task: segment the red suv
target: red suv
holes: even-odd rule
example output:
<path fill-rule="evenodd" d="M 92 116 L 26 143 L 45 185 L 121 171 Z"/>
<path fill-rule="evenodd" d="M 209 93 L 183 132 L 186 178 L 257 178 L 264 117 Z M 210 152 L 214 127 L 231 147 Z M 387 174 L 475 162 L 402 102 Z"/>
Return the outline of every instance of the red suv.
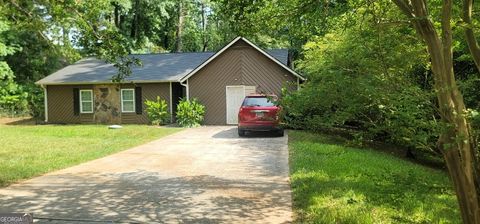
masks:
<path fill-rule="evenodd" d="M 274 95 L 250 95 L 246 96 L 241 107 L 239 111 L 238 118 L 238 132 L 239 136 L 244 136 L 246 131 L 274 131 L 280 136 L 284 136 L 284 131 L 280 124 L 280 116 L 281 107 L 277 106 L 275 102 L 278 98 Z"/>

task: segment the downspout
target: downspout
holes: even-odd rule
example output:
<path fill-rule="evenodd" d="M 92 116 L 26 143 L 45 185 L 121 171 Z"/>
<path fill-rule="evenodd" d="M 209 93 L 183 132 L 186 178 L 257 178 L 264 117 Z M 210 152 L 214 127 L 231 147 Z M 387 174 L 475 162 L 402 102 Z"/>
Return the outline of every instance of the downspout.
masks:
<path fill-rule="evenodd" d="M 184 82 L 187 82 L 185 84 L 181 82 L 179 83 L 186 88 L 186 99 L 189 100 L 189 90 L 188 79 Z"/>
<path fill-rule="evenodd" d="M 45 122 L 48 123 L 48 99 L 47 90 L 46 86 L 42 84 L 41 87 L 44 91 L 44 110 Z"/>
<path fill-rule="evenodd" d="M 171 120 L 173 123 L 173 106 L 172 102 L 173 104 L 172 97 L 173 99 L 172 94 L 172 82 L 170 82 L 170 108 Z"/>

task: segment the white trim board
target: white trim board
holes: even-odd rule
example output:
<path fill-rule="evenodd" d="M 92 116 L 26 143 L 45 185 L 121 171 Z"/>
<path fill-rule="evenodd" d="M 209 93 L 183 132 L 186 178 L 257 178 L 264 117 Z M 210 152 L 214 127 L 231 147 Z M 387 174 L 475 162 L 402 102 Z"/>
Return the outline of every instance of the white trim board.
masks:
<path fill-rule="evenodd" d="M 48 93 L 47 86 L 45 85 L 41 85 L 41 86 L 44 90 L 44 114 L 45 120 L 44 120 L 47 124 L 48 122 Z"/>
<path fill-rule="evenodd" d="M 183 82 L 179 82 L 180 84 L 181 85 L 185 87 L 186 96 L 185 96 L 187 100 L 191 100 L 190 99 L 189 89 L 188 78 L 185 83 L 185 85 Z"/>

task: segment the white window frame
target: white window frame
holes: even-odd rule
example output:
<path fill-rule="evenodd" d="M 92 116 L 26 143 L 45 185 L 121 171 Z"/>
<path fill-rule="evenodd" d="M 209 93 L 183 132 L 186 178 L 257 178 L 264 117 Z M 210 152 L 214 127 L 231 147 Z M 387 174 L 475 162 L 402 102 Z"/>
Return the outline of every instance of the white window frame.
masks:
<path fill-rule="evenodd" d="M 135 89 L 131 88 L 127 88 L 129 89 L 121 89 L 121 109 L 123 113 L 134 113 L 136 112 L 135 109 L 136 104 L 135 99 Z M 132 111 L 128 111 L 124 110 L 124 102 L 123 95 L 124 91 L 132 91 L 133 95 L 133 99 L 131 100 L 124 100 L 129 102 L 131 102 L 129 101 L 133 102 L 133 109 Z"/>
<path fill-rule="evenodd" d="M 94 98 L 93 94 L 93 90 L 89 89 L 81 89 L 83 90 L 79 90 L 79 95 L 80 101 L 79 99 L 80 105 L 80 113 L 93 113 L 93 102 Z M 91 95 L 91 99 L 89 100 L 84 101 L 82 98 L 82 93 L 84 92 L 90 92 Z M 83 104 L 84 103 L 88 103 L 88 101 L 91 105 L 91 111 L 84 111 Z"/>

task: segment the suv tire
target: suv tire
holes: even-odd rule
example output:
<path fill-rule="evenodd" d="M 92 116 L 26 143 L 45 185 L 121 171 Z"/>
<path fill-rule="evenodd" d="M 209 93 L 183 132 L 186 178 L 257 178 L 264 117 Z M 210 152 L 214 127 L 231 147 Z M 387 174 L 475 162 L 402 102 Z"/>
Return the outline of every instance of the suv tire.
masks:
<path fill-rule="evenodd" d="M 243 130 L 239 128 L 238 129 L 238 135 L 242 137 L 245 136 L 245 130 Z"/>

